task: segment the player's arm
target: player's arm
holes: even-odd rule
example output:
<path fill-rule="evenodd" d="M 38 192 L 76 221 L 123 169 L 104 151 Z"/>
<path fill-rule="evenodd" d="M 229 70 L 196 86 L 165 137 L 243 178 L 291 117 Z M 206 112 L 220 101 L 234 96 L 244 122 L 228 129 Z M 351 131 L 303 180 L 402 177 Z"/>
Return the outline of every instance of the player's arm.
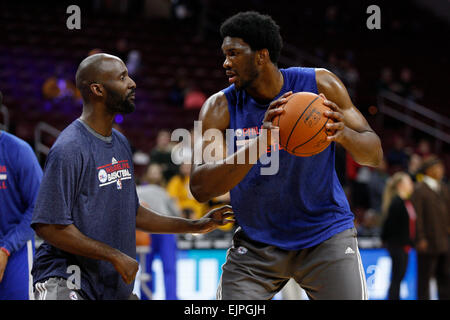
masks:
<path fill-rule="evenodd" d="M 35 223 L 34 228 L 37 235 L 55 247 L 67 252 L 77 255 L 93 259 L 102 260 L 110 262 L 121 275 L 124 282 L 128 284 L 133 281 L 138 270 L 138 264 L 136 260 L 116 249 L 102 242 L 93 239 L 84 235 L 74 224 L 66 225 Z"/>
<path fill-rule="evenodd" d="M 234 216 L 230 206 L 226 205 L 212 210 L 199 219 L 194 220 L 177 217 L 162 215 L 140 205 L 136 217 L 136 227 L 150 233 L 206 233 L 226 224 L 234 222 L 234 219 L 228 219 Z"/>
<path fill-rule="evenodd" d="M 265 137 L 262 134 L 232 154 L 227 156 L 226 137 L 225 131 L 229 125 L 229 119 L 228 102 L 224 93 L 220 92 L 210 97 L 203 106 L 200 112 L 199 119 L 202 124 L 202 139 L 199 143 L 201 148 L 201 154 L 204 155 L 206 148 L 211 148 L 211 144 L 214 144 L 215 150 L 221 151 L 220 161 L 209 161 L 202 156 L 202 164 L 192 164 L 190 183 L 190 190 L 194 197 L 200 202 L 204 202 L 221 195 L 229 191 L 239 183 L 247 174 L 254 164 L 248 160 L 250 157 L 250 150 L 258 150 L 257 159 L 266 152 L 264 148 L 257 148 Z M 274 128 L 270 121 L 277 115 L 282 113 L 283 109 L 278 107 L 286 101 L 285 98 L 293 93 L 289 92 L 270 104 L 263 121 L 263 128 L 268 131 L 267 141 L 270 141 L 270 129 Z M 210 129 L 217 129 L 222 133 L 220 141 L 210 140 L 204 139 L 204 133 Z M 246 159 L 245 163 L 240 164 L 238 159 Z"/>
<path fill-rule="evenodd" d="M 378 136 L 372 129 L 365 118 L 353 104 L 345 87 L 338 77 L 331 72 L 325 69 L 316 69 L 316 80 L 319 93 L 325 96 L 326 100 L 325 104 L 329 106 L 332 110 L 324 115 L 332 119 L 334 123 L 327 124 L 328 129 L 335 130 L 334 134 L 328 137 L 328 141 L 335 141 L 341 144 L 352 156 L 355 161 L 360 165 L 373 166 L 378 166 L 383 157 L 383 153 L 380 140 Z"/>
<path fill-rule="evenodd" d="M 11 230 L 0 239 L 0 246 L 6 249 L 11 254 L 12 254 L 22 248 L 26 243 L 26 242 L 34 237 L 34 232 L 30 226 L 35 202 L 38 192 L 43 173 L 32 148 L 28 145 L 24 146 L 20 146 L 20 149 L 16 155 L 15 161 L 15 167 L 13 168 L 14 178 L 17 183 L 18 192 L 20 193 L 20 199 L 22 199 L 22 212 L 21 221 L 14 226 Z"/>

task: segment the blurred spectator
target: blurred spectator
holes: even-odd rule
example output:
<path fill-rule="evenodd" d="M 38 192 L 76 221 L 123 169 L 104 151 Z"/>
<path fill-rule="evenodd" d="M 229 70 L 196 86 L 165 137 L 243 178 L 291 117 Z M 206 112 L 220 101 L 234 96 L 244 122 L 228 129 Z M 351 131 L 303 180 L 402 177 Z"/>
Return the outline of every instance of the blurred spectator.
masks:
<path fill-rule="evenodd" d="M 377 89 L 378 93 L 380 93 L 384 90 L 391 91 L 395 93 L 399 93 L 400 91 L 400 84 L 394 80 L 393 72 L 391 68 L 390 67 L 386 67 L 381 70 L 380 78 L 378 82 Z"/>
<path fill-rule="evenodd" d="M 178 166 L 172 162 L 171 155 L 172 148 L 171 139 L 171 135 L 169 131 L 165 130 L 160 130 L 157 135 L 156 142 L 156 146 L 151 150 L 150 155 L 150 163 L 156 163 L 161 165 L 163 172 L 164 180 L 169 181 L 178 171 Z"/>
<path fill-rule="evenodd" d="M 196 219 L 202 217 L 205 212 L 206 207 L 205 204 L 198 202 L 193 196 L 190 191 L 189 184 L 190 176 L 191 164 L 181 164 L 179 169 L 179 173 L 171 178 L 167 185 L 167 190 L 170 196 L 175 199 L 179 209 L 186 212 L 192 211 L 194 216 L 191 218 Z"/>
<path fill-rule="evenodd" d="M 170 103 L 176 106 L 182 107 L 183 105 L 187 89 L 187 80 L 185 75 L 183 71 L 178 71 L 175 77 L 175 79 L 174 83 L 170 89 L 168 99 Z"/>
<path fill-rule="evenodd" d="M 417 147 L 415 151 L 417 154 L 423 158 L 425 158 L 431 155 L 432 154 L 431 149 L 430 141 L 425 139 L 420 139 L 417 145 Z"/>
<path fill-rule="evenodd" d="M 123 38 L 119 38 L 116 42 L 116 44 L 114 52 L 112 54 L 118 57 L 124 62 L 126 63 L 130 50 L 128 46 L 128 42 L 127 39 Z"/>
<path fill-rule="evenodd" d="M 177 300 L 176 289 L 176 268 L 177 238 L 175 234 L 152 234 L 151 239 L 151 252 L 147 254 L 146 265 L 148 269 L 146 272 L 153 275 L 148 282 L 148 285 L 154 293 L 155 282 L 154 279 L 154 273 L 151 272 L 152 268 L 152 263 L 156 254 L 158 254 L 162 261 L 164 274 L 165 300 Z M 145 184 L 138 186 L 137 191 L 139 199 L 142 205 L 148 208 L 152 209 L 158 213 L 170 216 L 180 216 L 181 214 L 176 205 L 167 192 L 163 187 L 164 181 L 161 166 L 157 164 L 150 164 L 144 179 Z M 142 292 L 142 299 L 149 299 L 144 292 Z"/>
<path fill-rule="evenodd" d="M 394 142 L 393 148 L 388 152 L 387 156 L 387 160 L 389 168 L 390 173 L 392 174 L 398 171 L 407 171 L 409 157 L 405 150 L 405 143 L 404 139 L 400 135 L 396 135 L 393 140 Z"/>
<path fill-rule="evenodd" d="M 334 35 L 339 32 L 340 28 L 340 25 L 338 19 L 339 14 L 339 10 L 337 6 L 335 5 L 331 5 L 326 8 L 324 16 L 324 20 L 323 25 L 324 29 L 328 35 Z"/>
<path fill-rule="evenodd" d="M 408 172 L 411 178 L 414 182 L 418 181 L 417 176 L 419 172 L 419 170 L 422 164 L 422 157 L 416 153 L 414 153 L 410 156 L 408 164 Z"/>
<path fill-rule="evenodd" d="M 421 90 L 414 84 L 413 80 L 413 76 L 412 72 L 410 68 L 405 67 L 401 69 L 400 74 L 400 82 L 399 80 L 400 86 L 400 95 L 406 98 L 411 100 L 416 101 L 422 98 L 423 94 Z"/>
<path fill-rule="evenodd" d="M 414 240 L 415 232 L 416 214 L 411 202 L 409 199 L 414 189 L 414 185 L 408 173 L 400 171 L 396 173 L 388 180 L 383 196 L 383 222 L 381 234 L 381 238 L 390 255 L 392 262 L 391 281 L 388 293 L 388 300 L 400 300 L 400 285 L 407 269 L 409 252 Z"/>
<path fill-rule="evenodd" d="M 197 86 L 193 85 L 187 90 L 185 97 L 184 98 L 184 109 L 200 109 L 203 105 L 203 104 L 206 100 L 206 96 Z"/>
<path fill-rule="evenodd" d="M 423 300 L 430 300 L 429 282 L 432 277 L 436 278 L 439 299 L 450 299 L 449 292 L 449 247 L 450 215 L 450 192 L 448 186 L 442 182 L 445 173 L 445 169 L 442 162 L 438 157 L 434 155 L 424 159 L 420 172 L 424 174 L 423 181 L 418 183 L 411 199 L 415 208 L 417 214 L 416 239 L 416 245 L 418 256 L 418 299 Z"/>
<path fill-rule="evenodd" d="M 69 77 L 65 74 L 64 66 L 60 65 L 56 67 L 55 74 L 47 79 L 44 83 L 42 87 L 42 93 L 44 98 L 48 100 L 53 100 L 57 101 L 62 99 L 77 100 L 81 99 L 81 95 L 79 91 L 76 87 L 73 81 L 69 80 Z"/>
<path fill-rule="evenodd" d="M 126 61 L 124 61 L 128 70 L 128 74 L 131 76 L 136 77 L 139 75 L 141 64 L 141 53 L 137 50 L 131 50 L 128 55 Z"/>
<path fill-rule="evenodd" d="M 189 24 L 193 26 L 196 26 L 200 17 L 201 9 L 201 5 L 202 7 L 201 1 L 197 0 L 172 0 L 172 16 L 175 22 L 181 22 L 184 24 Z"/>

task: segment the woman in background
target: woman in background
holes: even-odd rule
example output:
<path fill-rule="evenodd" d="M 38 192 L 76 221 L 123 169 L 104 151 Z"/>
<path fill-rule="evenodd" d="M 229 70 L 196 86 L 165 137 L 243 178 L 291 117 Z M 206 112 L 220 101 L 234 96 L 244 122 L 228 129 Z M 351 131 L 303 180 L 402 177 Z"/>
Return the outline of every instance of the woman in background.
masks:
<path fill-rule="evenodd" d="M 383 244 L 387 249 L 392 260 L 392 267 L 391 282 L 388 295 L 389 300 L 400 300 L 400 284 L 407 270 L 409 251 L 414 243 L 415 233 L 415 222 L 416 218 L 414 208 L 409 199 L 414 189 L 414 184 L 409 174 L 405 172 L 398 172 L 388 179 L 384 192 L 383 197 L 382 209 L 384 220 L 381 233 L 381 237 Z"/>

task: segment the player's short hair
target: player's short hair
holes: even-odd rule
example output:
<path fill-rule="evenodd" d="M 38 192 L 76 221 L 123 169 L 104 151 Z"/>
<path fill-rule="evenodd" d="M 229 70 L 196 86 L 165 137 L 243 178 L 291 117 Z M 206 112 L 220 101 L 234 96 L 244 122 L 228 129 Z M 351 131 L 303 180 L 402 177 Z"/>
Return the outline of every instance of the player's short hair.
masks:
<path fill-rule="evenodd" d="M 279 58 L 282 46 L 282 39 L 280 33 L 280 28 L 272 18 L 268 15 L 264 15 L 254 11 L 248 11 L 246 12 L 241 12 L 230 17 L 221 24 L 220 31 L 222 39 L 228 36 L 240 38 L 249 45 L 252 50 L 256 50 L 267 49 L 271 60 L 275 65 Z"/>

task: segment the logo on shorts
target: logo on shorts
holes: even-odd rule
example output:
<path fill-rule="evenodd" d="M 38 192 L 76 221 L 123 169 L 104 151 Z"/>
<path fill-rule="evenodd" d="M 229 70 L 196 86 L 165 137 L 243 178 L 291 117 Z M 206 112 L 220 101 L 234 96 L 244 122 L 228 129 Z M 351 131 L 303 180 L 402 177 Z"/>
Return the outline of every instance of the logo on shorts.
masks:
<path fill-rule="evenodd" d="M 117 181 L 117 189 L 120 190 L 122 189 L 122 183 L 120 179 L 118 180 Z"/>
<path fill-rule="evenodd" d="M 345 254 L 354 254 L 355 252 L 351 247 L 347 247 L 346 252 L 345 250 Z"/>
<path fill-rule="evenodd" d="M 242 254 L 246 254 L 248 250 L 248 249 L 242 246 L 240 246 L 239 248 L 238 246 L 237 253 Z"/>
<path fill-rule="evenodd" d="M 78 297 L 76 293 L 77 292 L 71 291 L 69 295 L 70 299 L 73 300 L 78 300 Z"/>

